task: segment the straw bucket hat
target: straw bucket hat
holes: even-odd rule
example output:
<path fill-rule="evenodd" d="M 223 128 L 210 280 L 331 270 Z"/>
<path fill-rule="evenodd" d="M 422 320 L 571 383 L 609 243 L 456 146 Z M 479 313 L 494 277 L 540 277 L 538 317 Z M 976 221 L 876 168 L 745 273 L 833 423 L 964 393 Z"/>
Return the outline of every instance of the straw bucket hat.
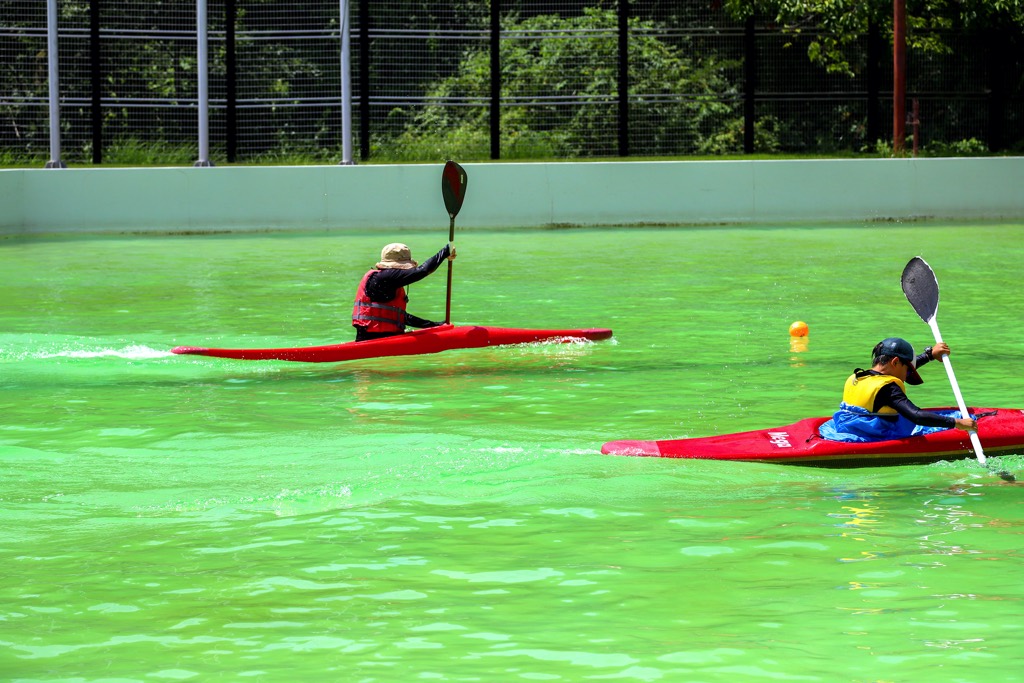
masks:
<path fill-rule="evenodd" d="M 407 245 L 400 243 L 392 243 L 383 247 L 381 254 L 381 261 L 376 264 L 376 269 L 411 269 L 417 267 L 418 263 L 411 258 L 411 250 Z"/>

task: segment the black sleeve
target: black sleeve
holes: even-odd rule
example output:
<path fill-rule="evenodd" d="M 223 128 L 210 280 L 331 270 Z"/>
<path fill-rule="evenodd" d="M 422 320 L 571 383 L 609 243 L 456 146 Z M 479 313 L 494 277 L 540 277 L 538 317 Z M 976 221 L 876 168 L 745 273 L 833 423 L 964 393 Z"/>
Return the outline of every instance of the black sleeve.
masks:
<path fill-rule="evenodd" d="M 886 406 L 892 407 L 900 414 L 916 424 L 928 427 L 954 427 L 956 423 L 955 418 L 939 415 L 935 413 L 921 409 L 911 402 L 904 392 L 896 383 L 892 382 L 881 388 L 876 396 L 874 409 L 876 413 L 881 407 Z"/>
<path fill-rule="evenodd" d="M 373 302 L 385 302 L 392 299 L 399 288 L 410 285 L 423 279 L 432 273 L 449 257 L 449 245 L 445 245 L 439 252 L 415 268 L 411 269 L 384 269 L 371 276 L 366 286 L 366 294 Z"/>
<path fill-rule="evenodd" d="M 405 320 L 406 326 L 423 329 L 422 328 L 436 327 L 445 323 L 441 322 L 438 322 L 427 320 L 411 314 L 410 315 L 407 311 Z"/>

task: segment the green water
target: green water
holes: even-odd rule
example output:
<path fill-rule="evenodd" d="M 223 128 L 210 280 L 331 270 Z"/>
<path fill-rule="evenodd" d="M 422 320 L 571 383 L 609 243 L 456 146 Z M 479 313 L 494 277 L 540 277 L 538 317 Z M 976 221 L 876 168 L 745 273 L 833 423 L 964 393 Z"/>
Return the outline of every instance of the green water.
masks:
<path fill-rule="evenodd" d="M 445 234 L 323 234 L 2 239 L 0 259 L 0 679 L 15 681 L 922 681 L 1019 681 L 1024 645 L 1024 490 L 993 477 L 971 459 L 927 466 L 843 470 L 602 456 L 599 446 L 611 439 L 685 437 L 775 426 L 833 411 L 847 375 L 883 336 L 904 335 L 920 349 L 933 339 L 900 292 L 899 274 L 910 256 L 923 255 L 936 270 L 943 295 L 938 318 L 968 404 L 1022 408 L 1024 296 L 1019 292 L 1024 226 L 925 224 L 825 227 L 460 232 L 452 302 L 454 322 L 514 327 L 612 327 L 612 342 L 514 347 L 327 365 L 251 362 L 172 356 L 172 345 L 289 346 L 347 341 L 353 289 L 384 243 L 400 237 L 421 259 L 442 246 Z M 413 286 L 411 312 L 443 319 L 444 274 Z M 954 402 L 942 368 L 928 367 L 911 396 L 921 406 Z M 805 347 L 791 346 L 788 326 L 799 319 L 811 327 Z M 999 466 L 1024 475 L 1024 454 L 992 459 Z"/>

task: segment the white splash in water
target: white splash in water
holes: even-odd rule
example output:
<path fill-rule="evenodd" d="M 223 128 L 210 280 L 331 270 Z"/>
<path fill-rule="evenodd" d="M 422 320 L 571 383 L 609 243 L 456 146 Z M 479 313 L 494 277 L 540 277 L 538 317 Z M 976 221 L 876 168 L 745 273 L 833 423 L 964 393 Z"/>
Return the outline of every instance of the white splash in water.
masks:
<path fill-rule="evenodd" d="M 169 350 L 160 350 L 140 345 L 133 345 L 120 349 L 111 349 L 89 350 L 84 349 L 72 350 L 64 350 L 52 353 L 40 353 L 38 358 L 54 358 L 58 357 L 81 358 L 115 357 L 136 360 L 162 358 L 174 356 Z"/>

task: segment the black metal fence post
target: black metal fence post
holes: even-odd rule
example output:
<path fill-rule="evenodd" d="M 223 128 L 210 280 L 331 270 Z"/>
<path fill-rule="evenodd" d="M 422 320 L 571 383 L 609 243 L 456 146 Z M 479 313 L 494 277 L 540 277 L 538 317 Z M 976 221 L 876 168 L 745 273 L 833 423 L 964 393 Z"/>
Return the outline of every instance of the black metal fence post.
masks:
<path fill-rule="evenodd" d="M 500 18 L 501 0 L 491 0 L 490 5 L 490 125 L 490 157 L 495 160 L 500 159 L 500 98 L 501 86 L 500 31 L 501 25 Z"/>
<path fill-rule="evenodd" d="M 744 153 L 749 154 L 754 153 L 755 141 L 755 93 L 757 77 L 757 60 L 755 22 L 753 14 L 746 19 L 744 37 Z"/>
<path fill-rule="evenodd" d="M 369 35 L 370 19 L 369 0 L 359 0 L 359 94 L 360 158 L 364 161 L 369 160 L 371 151 L 370 146 L 370 109 L 369 104 L 370 82 L 370 54 Z"/>
<path fill-rule="evenodd" d="M 92 163 L 97 165 L 102 164 L 103 135 L 102 95 L 101 91 L 102 83 L 100 32 L 100 0 L 90 0 L 90 68 L 91 108 Z"/>
<path fill-rule="evenodd" d="M 629 157 L 629 14 L 629 0 L 619 0 L 618 7 L 618 116 L 618 152 L 621 157 Z"/>
<path fill-rule="evenodd" d="M 227 162 L 235 163 L 237 156 L 237 64 L 236 21 L 237 15 L 236 0 L 225 0 L 225 76 L 226 98 L 225 120 L 226 148 Z"/>

